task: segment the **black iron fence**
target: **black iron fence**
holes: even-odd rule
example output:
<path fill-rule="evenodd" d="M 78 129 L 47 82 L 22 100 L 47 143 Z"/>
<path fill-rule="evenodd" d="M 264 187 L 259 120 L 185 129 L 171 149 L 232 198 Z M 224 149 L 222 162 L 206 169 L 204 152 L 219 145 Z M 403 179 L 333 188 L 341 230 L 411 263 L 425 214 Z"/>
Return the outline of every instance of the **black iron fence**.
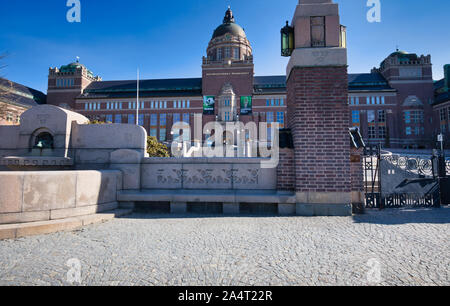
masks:
<path fill-rule="evenodd" d="M 412 155 L 401 155 L 383 151 L 380 146 L 371 146 L 364 149 L 364 174 L 365 204 L 366 208 L 375 208 L 382 209 L 387 208 L 410 207 L 437 207 L 450 203 L 450 184 L 448 176 L 450 173 L 450 159 L 446 160 L 442 153 L 438 151 L 434 151 L 431 157 Z"/>

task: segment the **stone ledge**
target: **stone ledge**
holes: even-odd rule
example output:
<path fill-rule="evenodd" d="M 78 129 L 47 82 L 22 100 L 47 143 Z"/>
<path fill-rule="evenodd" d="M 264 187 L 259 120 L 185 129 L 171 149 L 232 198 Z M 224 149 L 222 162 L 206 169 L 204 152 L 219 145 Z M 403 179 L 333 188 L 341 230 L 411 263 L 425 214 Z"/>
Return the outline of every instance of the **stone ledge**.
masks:
<path fill-rule="evenodd" d="M 266 203 L 289 204 L 296 204 L 294 192 L 284 192 L 273 190 L 143 190 L 141 191 L 122 191 L 118 192 L 118 201 L 121 202 L 203 202 L 226 203 Z"/>
<path fill-rule="evenodd" d="M 0 240 L 7 239 L 14 239 L 29 236 L 48 234 L 61 231 L 71 231 L 81 227 L 97 223 L 105 222 L 124 215 L 130 214 L 133 211 L 129 209 L 117 209 L 112 211 L 103 213 L 72 218 L 57 220 L 19 224 L 0 225 Z"/>

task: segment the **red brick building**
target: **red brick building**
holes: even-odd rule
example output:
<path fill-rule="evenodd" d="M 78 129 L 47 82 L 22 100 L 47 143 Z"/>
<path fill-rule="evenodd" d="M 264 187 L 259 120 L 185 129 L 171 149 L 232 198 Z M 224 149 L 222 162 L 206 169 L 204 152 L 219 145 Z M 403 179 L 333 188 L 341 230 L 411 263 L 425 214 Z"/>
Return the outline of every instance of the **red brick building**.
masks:
<path fill-rule="evenodd" d="M 140 81 L 139 122 L 151 136 L 156 136 L 161 142 L 170 142 L 175 135 L 170 133 L 173 122 L 184 121 L 192 125 L 194 114 L 202 114 L 203 125 L 211 121 L 227 122 L 231 121 L 279 123 L 281 127 L 287 127 L 286 76 L 254 76 L 254 69 L 252 47 L 243 29 L 235 21 L 233 14 L 229 8 L 222 24 L 215 30 L 202 61 L 202 78 L 147 80 Z M 365 142 L 376 144 L 381 143 L 387 147 L 409 148 L 416 147 L 430 147 L 439 128 L 433 116 L 432 104 L 434 100 L 434 93 L 430 55 L 424 56 L 398 51 L 388 56 L 379 67 L 366 74 L 349 74 L 349 126 L 360 126 Z M 103 81 L 80 63 L 76 62 L 59 68 L 49 68 L 47 103 L 75 110 L 90 118 L 115 123 L 136 123 L 136 108 L 137 84 L 136 80 L 120 81 Z"/>

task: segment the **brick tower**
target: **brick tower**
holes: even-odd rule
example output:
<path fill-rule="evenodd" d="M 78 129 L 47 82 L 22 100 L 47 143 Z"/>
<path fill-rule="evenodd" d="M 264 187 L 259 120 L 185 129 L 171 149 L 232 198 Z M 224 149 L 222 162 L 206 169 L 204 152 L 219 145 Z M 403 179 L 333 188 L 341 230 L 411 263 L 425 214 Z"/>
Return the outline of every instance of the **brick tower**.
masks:
<path fill-rule="evenodd" d="M 47 99 L 47 104 L 58 106 L 66 109 L 73 110 L 75 109 L 75 99 L 82 94 L 84 89 L 92 82 L 103 80 L 100 77 L 96 76 L 77 60 L 77 61 L 68 65 L 65 65 L 59 68 L 49 68 Z"/>
<path fill-rule="evenodd" d="M 299 0 L 292 23 L 295 35 L 295 46 L 287 68 L 287 85 L 288 119 L 292 132 L 295 150 L 295 173 L 296 209 L 298 215 L 341 216 L 351 215 L 350 143 L 349 138 L 349 125 L 347 55 L 345 33 L 345 27 L 340 25 L 338 5 L 329 0 Z"/>

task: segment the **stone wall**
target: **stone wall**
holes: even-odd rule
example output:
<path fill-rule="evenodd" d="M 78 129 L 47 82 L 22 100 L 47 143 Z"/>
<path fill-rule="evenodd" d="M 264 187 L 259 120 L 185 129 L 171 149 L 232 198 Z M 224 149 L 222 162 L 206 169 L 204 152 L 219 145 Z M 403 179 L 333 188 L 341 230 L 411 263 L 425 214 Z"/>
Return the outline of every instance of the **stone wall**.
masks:
<path fill-rule="evenodd" d="M 54 220 L 86 215 L 118 208 L 117 197 L 117 190 L 122 190 L 122 175 L 120 171 L 65 171 L 45 172 L 0 172 L 0 224 L 24 223 L 29 222 Z"/>
<path fill-rule="evenodd" d="M 261 168 L 261 163 L 263 159 L 257 158 L 185 158 L 181 159 L 175 158 L 145 158 L 142 160 L 141 185 L 142 189 L 187 189 L 191 190 L 195 189 L 206 190 L 210 189 L 235 190 L 276 190 L 277 186 L 277 181 L 276 168 L 270 169 L 265 169 Z"/>

